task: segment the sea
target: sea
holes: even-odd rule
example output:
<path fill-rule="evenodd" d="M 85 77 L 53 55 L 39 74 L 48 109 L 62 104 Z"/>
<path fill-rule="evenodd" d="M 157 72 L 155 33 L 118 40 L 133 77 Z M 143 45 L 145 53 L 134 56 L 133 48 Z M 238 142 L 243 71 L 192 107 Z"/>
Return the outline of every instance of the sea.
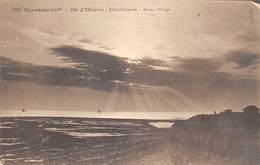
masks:
<path fill-rule="evenodd" d="M 82 164 L 95 164 L 99 165 L 106 164 L 125 164 L 129 161 L 153 151 L 157 147 L 165 140 L 165 132 L 175 123 L 170 120 L 126 119 L 100 118 L 61 117 L 49 117 L 43 116 L 39 117 L 27 116 L 10 116 L 8 117 L 0 117 L 0 164 L 11 165 L 35 164 L 54 165 L 60 164 L 64 165 L 71 164 L 75 165 Z"/>

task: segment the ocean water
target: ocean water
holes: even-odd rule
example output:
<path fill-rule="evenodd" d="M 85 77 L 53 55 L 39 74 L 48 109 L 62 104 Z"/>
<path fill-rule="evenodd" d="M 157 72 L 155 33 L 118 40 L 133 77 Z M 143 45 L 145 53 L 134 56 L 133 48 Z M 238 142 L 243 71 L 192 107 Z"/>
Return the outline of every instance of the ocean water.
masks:
<path fill-rule="evenodd" d="M 67 118 L 69 117 L 2 117 L 0 121 L 0 164 L 15 164 L 19 165 L 26 164 L 44 164 L 48 165 L 65 164 L 123 164 L 128 161 L 132 161 L 136 157 L 151 151 L 163 141 L 164 137 L 164 133 L 166 129 L 165 125 L 171 126 L 172 124 L 153 121 L 151 122 L 147 120 L 105 119 Z M 161 124 L 163 128 L 160 127 Z"/>

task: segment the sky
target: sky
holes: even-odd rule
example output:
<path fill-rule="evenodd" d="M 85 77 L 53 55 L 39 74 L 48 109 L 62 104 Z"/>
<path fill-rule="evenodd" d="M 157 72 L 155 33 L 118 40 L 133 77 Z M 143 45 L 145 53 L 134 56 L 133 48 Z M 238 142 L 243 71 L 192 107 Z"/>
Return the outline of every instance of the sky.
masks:
<path fill-rule="evenodd" d="M 49 110 L 82 112 L 80 111 L 129 112 L 212 112 L 231 108 L 237 111 L 250 104 L 260 106 L 259 85 L 260 49 L 259 44 L 260 18 L 259 1 L 198 1 L 190 2 L 184 1 L 156 0 L 126 1 L 113 0 L 85 1 L 81 0 L 71 1 L 31 0 L 13 1 L 1 0 L 0 6 L 0 112 L 18 110 L 23 108 L 35 111 Z M 128 12 L 48 12 L 12 12 L 13 8 L 28 8 L 32 9 L 45 8 L 61 8 L 65 9 L 76 8 L 90 8 L 122 8 L 155 9 L 159 8 L 170 9 L 170 11 L 154 12 L 150 11 Z"/>

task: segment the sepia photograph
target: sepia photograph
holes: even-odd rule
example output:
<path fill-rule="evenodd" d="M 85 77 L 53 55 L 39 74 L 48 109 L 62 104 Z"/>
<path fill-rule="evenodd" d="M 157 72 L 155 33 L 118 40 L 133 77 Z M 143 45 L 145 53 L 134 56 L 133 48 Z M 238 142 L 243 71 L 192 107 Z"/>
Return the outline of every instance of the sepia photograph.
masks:
<path fill-rule="evenodd" d="M 260 165 L 260 0 L 251 0 L 114 0 L 0 0 L 0 165 Z"/>

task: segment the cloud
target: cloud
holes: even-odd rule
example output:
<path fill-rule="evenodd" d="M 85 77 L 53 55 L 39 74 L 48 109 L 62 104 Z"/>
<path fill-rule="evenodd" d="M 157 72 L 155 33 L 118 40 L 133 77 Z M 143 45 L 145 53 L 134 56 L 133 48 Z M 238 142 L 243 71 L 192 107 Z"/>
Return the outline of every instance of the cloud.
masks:
<path fill-rule="evenodd" d="M 253 2 L 260 4 L 260 0 L 253 0 Z"/>
<path fill-rule="evenodd" d="M 22 43 L 21 39 L 18 37 L 17 37 L 13 39 L 3 38 L 5 39 L 0 39 L 0 47 L 5 48 L 15 48 L 24 46 L 22 44 Z"/>
<path fill-rule="evenodd" d="M 40 32 L 47 34 L 51 36 L 62 36 L 62 34 L 58 32 L 49 30 L 43 30 Z"/>
<path fill-rule="evenodd" d="M 177 67 L 178 68 L 186 72 L 204 72 L 202 73 L 209 72 L 214 72 L 218 71 L 219 66 L 220 68 L 221 62 L 219 60 L 212 58 L 208 59 L 204 58 L 191 58 L 187 59 L 177 59 L 178 64 Z"/>
<path fill-rule="evenodd" d="M 95 51 L 91 51 L 73 46 L 59 46 L 61 47 L 51 48 L 52 55 L 57 56 L 67 63 L 71 63 L 75 66 L 71 68 L 35 65 L 32 64 L 19 62 L 5 57 L 0 57 L 0 69 L 1 79 L 11 81 L 28 81 L 53 86 L 83 87 L 110 92 L 116 89 L 119 92 L 123 92 L 128 93 L 134 83 L 135 89 L 142 88 L 142 86 L 152 86 L 156 88 L 167 87 L 176 91 L 185 97 L 199 104 L 207 106 L 218 106 L 219 103 L 237 105 L 238 102 L 242 104 L 255 102 L 259 96 L 258 92 L 259 88 L 259 80 L 251 77 L 241 77 L 227 70 L 221 70 L 227 63 L 235 63 L 239 66 L 236 70 L 240 71 L 242 67 L 247 67 L 255 65 L 257 57 L 251 54 L 248 58 L 244 58 L 244 54 L 234 52 L 227 55 L 221 59 L 215 58 L 188 58 L 174 57 L 175 63 L 171 70 L 161 70 L 155 69 L 147 64 L 160 65 L 165 63 L 156 59 L 150 60 L 143 60 L 139 63 L 131 63 L 129 59 L 116 56 L 106 53 Z"/>
<path fill-rule="evenodd" d="M 5 80 L 24 80 L 48 84 L 54 84 L 67 85 L 71 84 L 72 81 L 74 81 L 79 78 L 80 74 L 81 73 L 76 70 L 71 68 L 67 68 L 48 66 L 32 65 L 34 64 L 20 62 L 4 57 L 0 57 L 1 78 Z"/>
<path fill-rule="evenodd" d="M 81 38 L 83 39 L 79 39 L 78 41 L 84 43 L 92 43 L 94 42 L 90 39 L 86 38 Z"/>
<path fill-rule="evenodd" d="M 164 61 L 159 59 L 155 59 L 147 57 L 142 59 L 139 61 L 145 65 L 158 66 L 163 66 L 168 67 L 169 65 Z"/>
<path fill-rule="evenodd" d="M 244 34 L 238 37 L 238 39 L 241 39 L 247 43 L 252 43 L 250 44 L 254 43 L 257 44 L 260 40 L 258 35 L 257 34 L 258 32 L 251 30 L 249 30 L 247 34 Z"/>
<path fill-rule="evenodd" d="M 51 49 L 52 53 L 56 56 L 61 57 L 64 62 L 73 64 L 74 68 L 47 66 L 36 65 L 17 61 L 4 57 L 0 57 L 0 61 L 1 79 L 13 81 L 30 81 L 44 84 L 65 86 L 86 87 L 92 88 L 100 90 L 112 90 L 116 86 L 122 89 L 126 87 L 124 80 L 124 76 L 129 69 L 128 64 L 125 59 L 114 56 L 104 53 L 96 51 L 90 51 L 75 47 L 71 46 L 64 46 Z M 119 83 L 116 82 L 123 82 Z"/>
<path fill-rule="evenodd" d="M 35 82 L 52 85 L 86 87 L 102 90 L 111 90 L 115 87 L 119 88 L 123 90 L 132 84 L 137 84 L 141 85 L 144 84 L 148 85 L 167 86 L 181 85 L 185 84 L 185 76 L 180 74 L 162 70 L 156 70 L 142 63 L 128 63 L 129 59 L 118 57 L 102 52 L 85 50 L 74 46 L 63 46 L 51 49 L 53 55 L 60 57 L 63 61 L 74 65 L 74 68 L 70 68 L 49 66 L 43 66 L 20 62 L 3 57 L 2 56 L 0 66 L 2 74 L 1 78 L 9 80 L 23 80 Z"/>
<path fill-rule="evenodd" d="M 122 80 L 123 78 L 124 72 L 126 72 L 127 68 L 127 62 L 123 59 L 119 57 L 96 51 L 91 51 L 71 46 L 62 46 L 60 47 L 51 49 L 54 53 L 54 55 L 62 57 L 63 61 L 69 62 L 76 63 L 75 67 L 81 70 L 83 70 L 86 75 L 84 76 L 94 76 L 106 81 L 111 80 Z"/>
<path fill-rule="evenodd" d="M 76 68 L 84 72 L 84 77 L 94 77 L 97 81 L 101 80 L 104 84 L 114 82 L 117 80 L 126 84 L 134 83 L 137 84 L 143 84 L 161 86 L 166 86 L 174 88 L 186 88 L 188 89 L 199 88 L 206 93 L 214 90 L 224 90 L 233 89 L 237 87 L 242 87 L 245 83 L 249 81 L 255 82 L 255 80 L 248 78 L 237 77 L 230 72 L 226 72 L 220 69 L 227 63 L 230 63 L 230 61 L 239 63 L 242 66 L 253 64 L 254 58 L 250 56 L 244 59 L 251 59 L 251 61 L 239 60 L 233 57 L 241 57 L 240 53 L 233 52 L 233 55 L 228 55 L 227 58 L 222 59 L 214 58 L 190 58 L 184 59 L 179 57 L 174 59 L 178 62 L 177 63 L 172 70 L 160 70 L 154 69 L 151 65 L 157 66 L 166 65 L 165 62 L 158 59 L 150 59 L 148 58 L 139 60 L 142 63 L 129 63 L 127 58 L 123 58 L 96 51 L 90 51 L 75 47 L 69 46 L 64 46 L 51 49 L 56 53 L 54 54 L 61 57 L 68 62 L 77 63 Z M 238 84 L 233 87 L 232 84 Z"/>
<path fill-rule="evenodd" d="M 255 67 L 256 65 L 260 64 L 260 56 L 258 54 L 254 53 L 247 52 L 243 51 L 236 51 L 229 53 L 226 58 L 227 62 L 231 62 L 236 64 L 238 66 L 235 68 L 239 69 L 251 67 Z"/>
<path fill-rule="evenodd" d="M 234 52 L 227 55 L 224 59 L 210 58 L 192 58 L 184 59 L 176 56 L 174 59 L 176 63 L 172 66 L 172 70 L 161 70 L 155 69 L 150 65 L 157 66 L 166 65 L 166 62 L 156 59 L 141 59 L 139 63 L 131 63 L 128 59 L 97 51 L 91 51 L 73 46 L 59 46 L 61 47 L 51 48 L 52 55 L 57 56 L 67 63 L 73 64 L 73 68 L 43 66 L 27 64 L 1 57 L 1 67 L 3 74 L 3 78 L 7 78 L 13 80 L 28 80 L 52 85 L 71 86 L 88 87 L 101 90 L 111 90 L 116 86 L 123 89 L 128 87 L 131 84 L 143 84 L 159 86 L 166 86 L 174 88 L 185 88 L 190 89 L 199 87 L 204 90 L 222 89 L 225 86 L 231 87 L 231 84 L 239 82 L 243 84 L 243 78 L 237 76 L 231 72 L 220 69 L 227 63 L 236 63 L 239 67 L 237 68 L 248 67 L 259 63 L 259 57 L 253 54 L 248 54 Z M 246 79 L 251 79 L 250 76 Z"/>

